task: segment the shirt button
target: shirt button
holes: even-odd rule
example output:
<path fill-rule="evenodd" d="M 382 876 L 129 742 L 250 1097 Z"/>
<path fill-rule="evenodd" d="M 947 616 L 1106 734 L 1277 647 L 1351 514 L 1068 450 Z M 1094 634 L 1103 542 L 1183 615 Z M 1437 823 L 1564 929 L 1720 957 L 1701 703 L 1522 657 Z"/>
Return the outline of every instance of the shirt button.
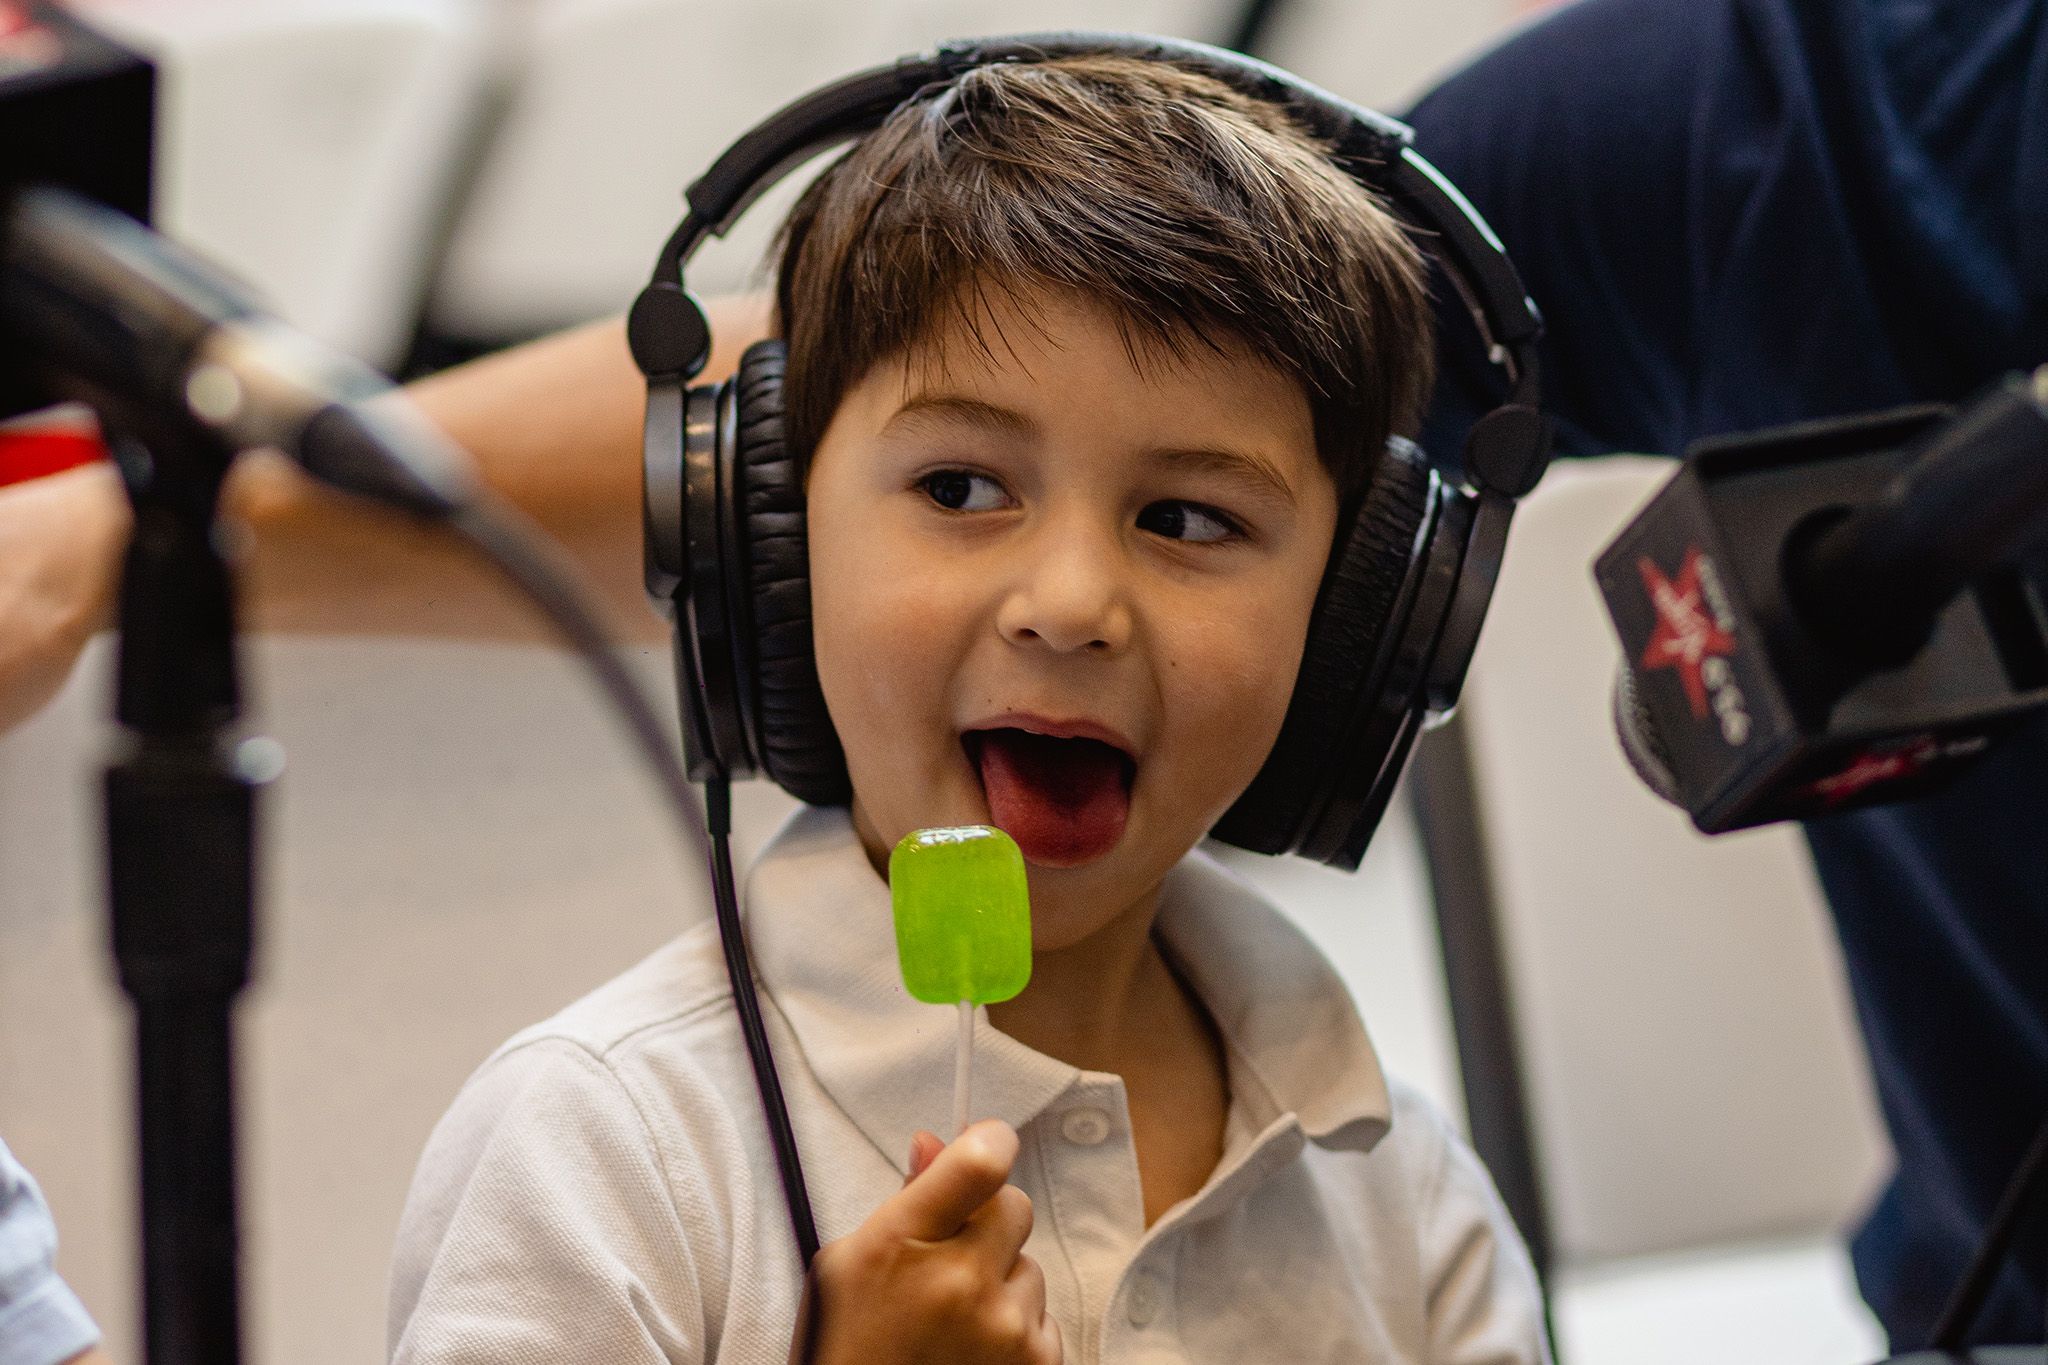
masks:
<path fill-rule="evenodd" d="M 1068 1111 L 1064 1116 L 1061 1123 L 1062 1134 L 1068 1141 L 1081 1146 L 1091 1146 L 1099 1144 L 1108 1136 L 1110 1127 L 1108 1116 L 1101 1110 L 1089 1106 Z"/>
<path fill-rule="evenodd" d="M 1158 1310 L 1158 1296 L 1150 1278 L 1140 1277 L 1134 1281 L 1127 1298 L 1127 1313 L 1129 1321 L 1135 1327 L 1142 1328 L 1153 1322 Z"/>

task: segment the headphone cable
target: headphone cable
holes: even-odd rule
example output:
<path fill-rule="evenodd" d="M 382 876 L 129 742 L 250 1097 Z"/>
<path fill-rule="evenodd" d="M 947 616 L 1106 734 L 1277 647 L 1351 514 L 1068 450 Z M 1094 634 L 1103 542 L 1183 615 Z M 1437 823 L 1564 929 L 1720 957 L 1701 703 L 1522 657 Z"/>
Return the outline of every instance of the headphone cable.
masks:
<path fill-rule="evenodd" d="M 712 867 L 716 915 L 735 1004 L 759 1091 L 802 1265 L 807 1275 L 820 1245 L 794 1134 L 762 1016 L 740 916 L 730 849 L 730 780 L 722 774 L 706 782 L 706 824 L 713 848 Z"/>

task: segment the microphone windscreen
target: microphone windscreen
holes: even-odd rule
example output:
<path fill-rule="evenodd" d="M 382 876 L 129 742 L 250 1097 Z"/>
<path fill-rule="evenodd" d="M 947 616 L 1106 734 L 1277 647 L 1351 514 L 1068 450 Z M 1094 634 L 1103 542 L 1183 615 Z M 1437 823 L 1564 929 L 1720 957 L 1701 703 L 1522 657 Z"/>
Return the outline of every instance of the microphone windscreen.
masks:
<path fill-rule="evenodd" d="M 1618 668 L 1612 694 L 1612 711 L 1615 730 L 1625 757 L 1640 780 L 1661 798 L 1675 805 L 1684 806 L 1669 761 L 1669 755 L 1649 715 L 1637 695 L 1631 669 L 1624 663 Z"/>

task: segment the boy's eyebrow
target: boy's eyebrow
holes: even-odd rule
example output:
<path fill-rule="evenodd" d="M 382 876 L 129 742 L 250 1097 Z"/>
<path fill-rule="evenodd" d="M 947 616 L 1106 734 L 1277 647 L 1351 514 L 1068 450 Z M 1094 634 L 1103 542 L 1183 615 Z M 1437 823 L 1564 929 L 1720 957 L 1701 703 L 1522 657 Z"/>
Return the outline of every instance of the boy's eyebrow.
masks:
<path fill-rule="evenodd" d="M 889 419 L 891 423 L 907 417 L 933 416 L 952 419 L 999 434 L 1026 435 L 1035 430 L 1034 424 L 1021 413 L 979 400 L 949 394 L 921 394 L 907 400 Z"/>
<path fill-rule="evenodd" d="M 1201 472 L 1215 473 L 1261 487 L 1290 507 L 1297 500 L 1294 488 L 1271 460 L 1254 452 L 1218 447 L 1163 448 L 1152 453 L 1154 458 L 1180 468 Z"/>

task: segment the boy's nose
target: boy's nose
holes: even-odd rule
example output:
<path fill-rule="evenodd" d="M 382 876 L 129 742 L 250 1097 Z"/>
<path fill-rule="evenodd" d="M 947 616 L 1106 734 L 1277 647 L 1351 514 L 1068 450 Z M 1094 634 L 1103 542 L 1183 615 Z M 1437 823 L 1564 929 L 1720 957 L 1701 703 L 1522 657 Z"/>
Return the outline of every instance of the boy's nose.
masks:
<path fill-rule="evenodd" d="M 1128 643 L 1132 628 L 1130 612 L 1121 591 L 1120 558 L 1112 547 L 1098 543 L 1094 537 L 1047 537 L 999 608 L 997 626 L 1005 639 L 1016 644 L 1041 644 L 1061 653 L 1088 650 L 1114 654 Z"/>

